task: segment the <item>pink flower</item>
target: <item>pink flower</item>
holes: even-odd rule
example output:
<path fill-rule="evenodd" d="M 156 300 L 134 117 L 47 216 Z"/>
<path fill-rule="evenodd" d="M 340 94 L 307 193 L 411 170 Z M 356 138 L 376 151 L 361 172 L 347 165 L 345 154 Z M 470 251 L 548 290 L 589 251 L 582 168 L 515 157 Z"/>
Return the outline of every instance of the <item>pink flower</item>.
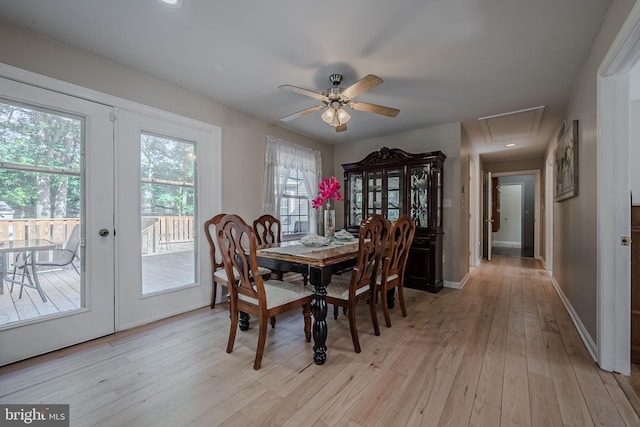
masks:
<path fill-rule="evenodd" d="M 324 203 L 334 199 L 339 202 L 343 200 L 343 194 L 339 191 L 341 187 L 339 182 L 336 177 L 333 176 L 329 179 L 324 177 L 318 185 L 320 191 L 318 196 L 312 200 L 312 206 L 316 209 L 323 205 Z"/>

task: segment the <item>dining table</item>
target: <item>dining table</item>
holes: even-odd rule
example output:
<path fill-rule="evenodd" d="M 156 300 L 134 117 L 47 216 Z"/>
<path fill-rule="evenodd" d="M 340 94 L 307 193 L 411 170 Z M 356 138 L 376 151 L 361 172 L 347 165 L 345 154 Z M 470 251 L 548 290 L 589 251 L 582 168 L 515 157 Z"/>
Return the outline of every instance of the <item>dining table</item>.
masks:
<path fill-rule="evenodd" d="M 32 288 L 37 290 L 43 302 L 47 302 L 47 298 L 41 287 L 37 273 L 36 259 L 36 252 L 54 249 L 57 247 L 55 243 L 46 239 L 28 239 L 26 240 L 16 240 L 0 241 L 0 294 L 4 293 L 3 287 L 4 282 L 16 284 Z M 25 254 L 23 267 L 25 271 L 20 280 L 16 279 L 15 275 L 9 276 L 7 269 L 6 255 L 10 253 L 23 253 Z M 25 276 L 27 280 L 25 283 Z"/>
<path fill-rule="evenodd" d="M 259 246 L 256 252 L 259 265 L 267 268 L 298 273 L 308 276 L 309 283 L 314 287 L 314 299 L 312 303 L 313 322 L 312 333 L 314 342 L 313 351 L 313 359 L 316 364 L 321 365 L 326 362 L 327 352 L 326 342 L 328 331 L 326 319 L 327 314 L 326 287 L 331 281 L 331 276 L 335 273 L 348 269 L 355 264 L 358 253 L 358 238 L 340 241 L 336 240 L 326 245 L 312 246 L 305 246 L 299 241 L 288 241 Z"/>

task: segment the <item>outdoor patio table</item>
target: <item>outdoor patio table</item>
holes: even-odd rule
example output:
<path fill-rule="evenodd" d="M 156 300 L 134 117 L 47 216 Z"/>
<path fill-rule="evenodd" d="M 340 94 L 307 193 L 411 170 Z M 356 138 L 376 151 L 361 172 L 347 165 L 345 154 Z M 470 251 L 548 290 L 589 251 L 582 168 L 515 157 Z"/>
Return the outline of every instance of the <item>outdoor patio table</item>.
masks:
<path fill-rule="evenodd" d="M 36 252 L 44 250 L 56 249 L 55 243 L 45 239 L 30 239 L 28 240 L 22 240 L 0 241 L 0 294 L 4 293 L 3 282 L 13 283 L 32 288 L 37 290 L 43 302 L 47 301 L 46 297 L 41 288 L 37 273 L 36 262 Z M 10 277 L 7 271 L 6 255 L 9 253 L 17 253 L 19 252 L 26 252 L 30 254 L 25 259 L 26 261 L 24 267 L 27 270 L 25 275 L 27 282 Z"/>

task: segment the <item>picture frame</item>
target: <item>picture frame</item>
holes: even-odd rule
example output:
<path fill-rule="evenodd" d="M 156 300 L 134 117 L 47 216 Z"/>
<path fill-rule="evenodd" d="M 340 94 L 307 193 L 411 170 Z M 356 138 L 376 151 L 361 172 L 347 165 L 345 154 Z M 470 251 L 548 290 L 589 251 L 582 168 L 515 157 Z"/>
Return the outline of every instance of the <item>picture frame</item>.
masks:
<path fill-rule="evenodd" d="M 578 168 L 578 150 L 579 146 L 578 133 L 578 120 L 573 120 L 571 123 L 563 127 L 559 133 L 557 145 L 555 150 L 554 169 L 554 201 L 557 202 L 565 200 L 578 195 Z"/>

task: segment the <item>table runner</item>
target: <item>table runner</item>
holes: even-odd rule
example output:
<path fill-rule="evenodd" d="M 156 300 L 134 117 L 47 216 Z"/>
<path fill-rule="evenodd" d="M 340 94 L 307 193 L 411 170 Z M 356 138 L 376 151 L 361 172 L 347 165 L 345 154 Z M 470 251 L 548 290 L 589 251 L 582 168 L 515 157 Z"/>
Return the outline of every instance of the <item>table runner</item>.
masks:
<path fill-rule="evenodd" d="M 329 249 L 333 247 L 349 245 L 354 244 L 358 244 L 358 240 L 354 239 L 353 241 L 335 242 L 329 245 L 317 247 L 308 247 L 301 244 L 296 244 L 278 247 L 267 248 L 258 250 L 258 252 L 270 252 L 291 255 L 299 255 Z"/>

